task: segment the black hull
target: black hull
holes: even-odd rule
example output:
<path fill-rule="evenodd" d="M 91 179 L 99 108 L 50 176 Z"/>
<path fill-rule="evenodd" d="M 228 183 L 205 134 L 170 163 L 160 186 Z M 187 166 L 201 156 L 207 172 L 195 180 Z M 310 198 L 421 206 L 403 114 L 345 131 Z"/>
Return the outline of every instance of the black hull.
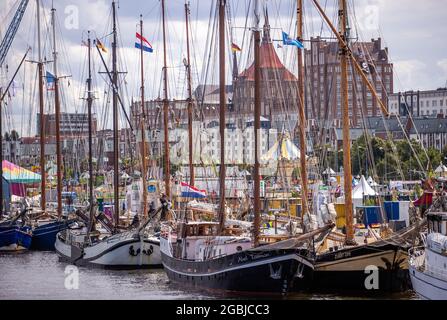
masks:
<path fill-rule="evenodd" d="M 303 278 L 312 276 L 312 262 L 305 258 L 307 250 L 288 250 L 267 251 L 263 252 L 245 251 L 207 261 L 193 261 L 177 259 L 161 253 L 163 265 L 168 276 L 171 281 L 195 287 L 230 292 L 241 292 L 263 294 L 287 294 L 293 286 L 295 279 Z"/>
<path fill-rule="evenodd" d="M 293 291 L 300 291 L 302 287 L 310 287 L 313 292 L 359 292 L 371 294 L 381 293 L 404 292 L 412 288 L 408 270 L 408 256 L 405 248 L 393 244 L 383 243 L 383 245 L 365 246 L 354 247 L 336 251 L 317 256 L 316 263 L 311 283 L 296 283 Z M 375 273 L 379 277 L 372 287 L 371 281 L 372 270 L 365 270 L 373 266 L 377 267 Z"/>

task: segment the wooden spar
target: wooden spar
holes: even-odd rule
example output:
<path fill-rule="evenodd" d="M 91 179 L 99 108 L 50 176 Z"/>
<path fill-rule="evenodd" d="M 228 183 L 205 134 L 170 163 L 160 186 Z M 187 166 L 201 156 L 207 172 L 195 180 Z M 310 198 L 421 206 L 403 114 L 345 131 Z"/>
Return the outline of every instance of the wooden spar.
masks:
<path fill-rule="evenodd" d="M 144 65 L 143 36 L 144 38 L 143 31 L 143 19 L 141 14 L 140 16 L 140 35 L 141 35 L 140 39 L 141 71 L 141 103 L 142 113 L 140 122 L 141 128 L 141 159 L 142 163 L 141 167 L 142 173 L 143 195 L 143 216 L 147 217 L 148 212 L 147 207 L 147 200 L 148 194 L 146 178 L 147 174 L 146 157 L 146 144 L 145 133 L 146 115 L 145 110 L 144 73 Z"/>
<path fill-rule="evenodd" d="M 382 112 L 385 117 L 389 117 L 389 113 L 386 107 L 383 103 L 377 92 L 374 87 L 368 79 L 364 73 L 361 67 L 355 59 L 353 58 L 351 50 L 347 44 L 347 39 L 345 40 L 338 32 L 330 20 L 327 16 L 317 0 L 312 0 L 318 10 L 334 34 L 337 38 L 341 46 L 345 47 L 347 51 L 347 56 L 350 60 L 356 70 L 361 77 L 363 81 L 370 91 L 374 96 L 378 102 Z"/>
<path fill-rule="evenodd" d="M 40 4 L 40 0 L 36 0 L 37 18 L 37 27 L 38 49 L 38 72 L 39 100 L 40 122 L 40 161 L 41 183 L 41 198 L 40 202 L 42 211 L 46 211 L 46 173 L 45 168 L 46 164 L 45 157 L 45 125 L 44 108 L 44 104 L 43 71 L 43 66 L 41 46 L 41 37 Z"/>
<path fill-rule="evenodd" d="M 224 230 L 225 220 L 225 180 L 226 176 L 225 157 L 225 134 L 226 124 L 225 113 L 226 103 L 225 80 L 225 14 L 226 0 L 219 0 L 219 73 L 219 81 L 220 111 L 219 121 L 220 137 L 220 156 L 219 179 L 219 234 L 222 234 Z"/>
<path fill-rule="evenodd" d="M 88 148 L 89 180 L 89 192 L 90 214 L 90 222 L 89 231 L 94 231 L 95 229 L 94 203 L 93 192 L 93 178 L 94 180 L 93 171 L 92 148 L 93 141 L 92 126 L 92 106 L 93 102 L 92 85 L 92 79 L 91 56 L 91 44 L 90 31 L 88 31 L 88 73 L 87 86 L 88 94 L 87 98 L 88 116 Z"/>
<path fill-rule="evenodd" d="M 304 85 L 303 53 L 301 48 L 297 48 L 298 60 L 298 90 L 299 104 L 299 117 L 300 121 L 299 128 L 300 150 L 300 167 L 302 191 L 302 223 L 304 221 L 304 217 L 308 212 L 308 182 L 306 160 L 307 143 L 306 142 L 306 130 L 307 124 L 305 112 Z M 297 9 L 297 36 L 299 41 L 303 42 L 303 0 L 298 0 Z M 304 222 L 302 227 L 304 228 Z"/>
<path fill-rule="evenodd" d="M 56 43 L 55 20 L 55 15 L 56 9 L 52 8 L 51 12 L 52 12 L 53 41 L 53 56 L 54 72 L 55 108 L 55 121 L 56 139 L 57 171 L 57 209 L 58 217 L 61 218 L 62 216 L 62 166 L 61 142 L 60 131 L 60 110 L 59 87 L 59 81 L 57 69 L 57 48 Z"/>
<path fill-rule="evenodd" d="M 340 43 L 340 56 L 341 78 L 342 115 L 343 117 L 343 156 L 344 178 L 345 213 L 346 219 L 346 243 L 352 243 L 354 238 L 353 223 L 352 187 L 351 159 L 350 132 L 349 106 L 348 93 L 348 58 L 347 41 L 342 42 L 344 43 Z M 340 35 L 343 40 L 347 40 L 346 28 L 347 24 L 347 11 L 346 0 L 339 0 L 339 20 Z"/>
<path fill-rule="evenodd" d="M 112 2 L 113 20 L 113 25 L 112 60 L 112 77 L 113 85 L 116 90 L 113 91 L 113 127 L 114 161 L 114 219 L 115 229 L 117 229 L 119 225 L 119 212 L 120 208 L 119 203 L 119 163 L 118 165 L 119 157 L 119 151 L 118 118 L 118 82 L 117 59 L 117 37 L 116 14 L 116 5 L 115 1 Z"/>
<path fill-rule="evenodd" d="M 261 100 L 260 83 L 261 79 L 260 60 L 260 51 L 261 37 L 258 25 L 254 31 L 254 64 L 255 68 L 254 91 L 254 138 L 255 148 L 253 177 L 254 181 L 254 218 L 253 229 L 254 247 L 259 246 L 260 220 L 260 171 L 259 173 L 260 165 L 259 159 L 260 153 L 260 145 L 261 141 L 260 130 L 261 104 Z"/>
<path fill-rule="evenodd" d="M 163 56 L 164 62 L 163 71 L 164 75 L 163 80 L 164 85 L 163 86 L 164 95 L 163 102 L 163 110 L 164 132 L 164 170 L 165 188 L 165 192 L 168 199 L 170 199 L 171 195 L 170 178 L 170 158 L 169 135 L 168 129 L 169 124 L 169 120 L 168 116 L 169 112 L 168 89 L 167 84 L 168 84 L 167 63 L 166 36 L 166 20 L 165 4 L 165 0 L 162 0 L 162 17 L 163 39 L 163 47 L 164 51 Z"/>
<path fill-rule="evenodd" d="M 185 13 L 186 31 L 187 53 L 187 64 L 186 69 L 187 67 L 188 87 L 188 131 L 189 153 L 189 161 L 190 181 L 190 185 L 194 186 L 195 183 L 193 157 L 193 113 L 192 111 L 193 107 L 192 88 L 191 65 L 190 59 L 189 26 L 189 4 L 185 2 Z"/>

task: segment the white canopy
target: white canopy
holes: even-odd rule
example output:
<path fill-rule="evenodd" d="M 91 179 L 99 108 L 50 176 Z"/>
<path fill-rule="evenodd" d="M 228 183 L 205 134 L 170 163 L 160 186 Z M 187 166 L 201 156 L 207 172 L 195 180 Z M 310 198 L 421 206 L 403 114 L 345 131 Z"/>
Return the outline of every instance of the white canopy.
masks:
<path fill-rule="evenodd" d="M 362 175 L 359 182 L 354 188 L 352 191 L 352 198 L 355 199 L 363 199 L 364 196 L 373 196 L 377 195 L 376 191 L 373 189 L 371 187 L 368 183 L 364 176 Z"/>
<path fill-rule="evenodd" d="M 369 176 L 369 178 L 367 180 L 368 184 L 372 187 L 375 187 L 379 185 L 379 184 L 375 182 L 371 176 Z"/>
<path fill-rule="evenodd" d="M 447 167 L 441 163 L 435 170 L 434 172 L 437 173 L 442 173 L 447 172 Z"/>
<path fill-rule="evenodd" d="M 326 175 L 335 175 L 336 173 L 333 169 L 328 167 L 324 172 L 323 170 L 323 174 Z"/>
<path fill-rule="evenodd" d="M 292 142 L 289 135 L 285 134 L 284 136 L 277 141 L 275 143 L 269 151 L 261 157 L 261 163 L 266 164 L 270 163 L 273 161 L 286 160 L 291 161 L 300 159 L 300 151 L 296 145 Z"/>

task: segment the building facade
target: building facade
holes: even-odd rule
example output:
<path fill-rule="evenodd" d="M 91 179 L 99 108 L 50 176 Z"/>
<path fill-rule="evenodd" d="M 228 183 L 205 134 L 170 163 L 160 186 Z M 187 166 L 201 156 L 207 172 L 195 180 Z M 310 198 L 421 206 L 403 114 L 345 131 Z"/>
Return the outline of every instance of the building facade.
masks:
<path fill-rule="evenodd" d="M 307 118 L 315 126 L 321 128 L 342 127 L 341 87 L 340 50 L 338 42 L 328 42 L 318 37 L 310 39 L 310 48 L 305 50 L 305 89 Z M 362 67 L 364 72 L 375 88 L 382 102 L 386 106 L 388 94 L 393 93 L 393 66 L 388 59 L 388 48 L 382 48 L 381 38 L 368 42 L 358 42 L 350 44 L 355 59 Z M 352 127 L 360 127 L 362 118 L 381 115 L 381 111 L 378 101 L 369 90 L 353 66 L 348 65 L 348 84 L 349 114 Z"/>
<path fill-rule="evenodd" d="M 390 114 L 405 116 L 410 114 L 415 117 L 423 116 L 436 117 L 440 114 L 443 115 L 447 115 L 447 88 L 439 88 L 435 90 L 417 91 L 412 91 L 400 92 L 389 95 L 388 100 L 388 106 Z"/>
<path fill-rule="evenodd" d="M 61 113 L 60 118 L 60 135 L 63 137 L 88 136 L 89 121 L 88 120 L 88 114 L 82 113 Z M 45 114 L 44 116 L 45 136 L 56 136 L 56 118 L 55 114 Z M 97 120 L 96 115 L 92 115 L 92 130 L 94 136 L 97 130 Z M 37 124 L 36 133 L 39 137 L 40 133 L 40 113 L 37 116 Z"/>

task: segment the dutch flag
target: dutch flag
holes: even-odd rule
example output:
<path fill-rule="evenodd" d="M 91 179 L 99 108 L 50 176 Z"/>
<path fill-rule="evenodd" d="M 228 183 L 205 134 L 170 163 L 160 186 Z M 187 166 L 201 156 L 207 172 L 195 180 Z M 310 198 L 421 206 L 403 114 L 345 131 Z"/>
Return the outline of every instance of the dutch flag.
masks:
<path fill-rule="evenodd" d="M 191 198 L 204 198 L 207 196 L 205 190 L 202 190 L 198 189 L 195 187 L 183 182 L 181 182 L 181 191 L 182 191 L 181 195 L 182 197 Z"/>
<path fill-rule="evenodd" d="M 153 51 L 152 45 L 151 45 L 145 37 L 142 37 L 137 31 L 136 36 L 136 37 L 138 41 L 135 42 L 135 48 L 140 49 L 141 49 L 141 40 L 143 44 L 143 49 L 144 51 L 152 53 Z"/>

